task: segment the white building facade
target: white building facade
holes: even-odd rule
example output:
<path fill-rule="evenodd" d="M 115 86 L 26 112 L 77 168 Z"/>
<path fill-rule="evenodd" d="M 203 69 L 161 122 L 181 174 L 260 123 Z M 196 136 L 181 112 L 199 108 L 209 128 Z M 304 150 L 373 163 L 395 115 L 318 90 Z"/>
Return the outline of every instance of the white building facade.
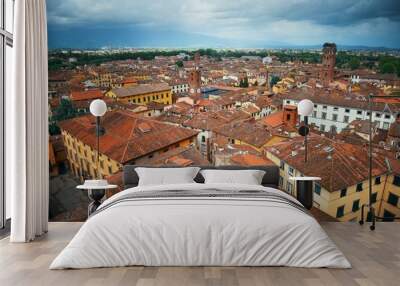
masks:
<path fill-rule="evenodd" d="M 341 132 L 348 124 L 354 120 L 369 120 L 369 111 L 364 109 L 345 106 L 334 105 L 323 103 L 318 103 L 314 102 L 314 107 L 313 114 L 309 118 L 309 124 L 314 124 L 318 127 L 320 131 L 327 132 L 332 131 Z M 379 123 L 378 128 L 388 130 L 391 123 L 395 122 L 397 114 L 391 112 L 389 108 L 382 111 L 372 111 L 372 121 Z M 283 101 L 283 106 L 288 105 L 297 105 L 299 101 L 294 99 L 285 98 Z M 304 120 L 302 116 L 299 119 Z"/>
<path fill-rule="evenodd" d="M 189 84 L 187 83 L 180 83 L 182 84 L 178 84 L 172 85 L 171 90 L 173 94 L 185 93 L 189 92 Z"/>

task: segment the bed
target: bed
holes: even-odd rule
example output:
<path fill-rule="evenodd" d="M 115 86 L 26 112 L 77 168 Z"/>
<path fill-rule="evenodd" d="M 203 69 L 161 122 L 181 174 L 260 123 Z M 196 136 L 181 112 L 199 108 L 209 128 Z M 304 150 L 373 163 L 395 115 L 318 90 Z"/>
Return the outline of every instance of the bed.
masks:
<path fill-rule="evenodd" d="M 343 254 L 330 239 L 318 223 L 296 199 L 277 189 L 280 170 L 276 167 L 254 167 L 266 172 L 260 185 L 205 183 L 200 173 L 192 183 L 143 186 L 138 186 L 139 179 L 134 166 L 124 166 L 125 190 L 107 199 L 91 217 L 87 220 L 73 239 L 51 264 L 49 269 L 110 267 L 141 265 L 148 266 L 272 266 L 350 268 L 350 264 Z M 242 170 L 247 168 L 230 166 L 218 168 Z M 213 167 L 200 167 L 204 170 Z"/>

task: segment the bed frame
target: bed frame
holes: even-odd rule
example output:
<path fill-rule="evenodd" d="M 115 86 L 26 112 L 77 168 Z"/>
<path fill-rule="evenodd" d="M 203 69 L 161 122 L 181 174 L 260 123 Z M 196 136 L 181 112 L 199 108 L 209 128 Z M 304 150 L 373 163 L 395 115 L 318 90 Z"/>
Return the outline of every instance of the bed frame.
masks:
<path fill-rule="evenodd" d="M 231 166 L 217 166 L 219 167 L 211 166 L 196 166 L 202 169 L 232 170 L 247 170 L 251 169 L 262 170 L 267 171 L 263 178 L 262 183 L 263 186 L 275 188 L 279 188 L 279 166 L 250 166 L 252 167 L 235 166 L 229 165 Z M 136 167 L 141 167 L 164 168 L 181 168 L 176 166 L 160 166 L 160 167 L 137 165 L 125 165 L 123 168 L 123 179 L 124 189 L 135 187 L 138 185 L 139 178 L 135 170 Z M 204 179 L 200 173 L 193 179 L 198 183 L 204 183 Z"/>

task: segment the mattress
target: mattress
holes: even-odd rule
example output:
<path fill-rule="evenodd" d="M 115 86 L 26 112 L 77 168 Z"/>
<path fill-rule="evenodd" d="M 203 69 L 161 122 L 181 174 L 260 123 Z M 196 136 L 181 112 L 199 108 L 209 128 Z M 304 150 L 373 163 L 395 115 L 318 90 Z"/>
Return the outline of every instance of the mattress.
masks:
<path fill-rule="evenodd" d="M 285 193 L 276 189 L 261 186 L 233 184 L 192 184 L 135 187 L 119 193 L 105 201 L 99 208 L 84 224 L 72 240 L 50 265 L 50 269 L 113 267 L 141 265 L 146 266 L 273 266 L 351 268 L 350 264 L 319 224 L 297 200 Z"/>

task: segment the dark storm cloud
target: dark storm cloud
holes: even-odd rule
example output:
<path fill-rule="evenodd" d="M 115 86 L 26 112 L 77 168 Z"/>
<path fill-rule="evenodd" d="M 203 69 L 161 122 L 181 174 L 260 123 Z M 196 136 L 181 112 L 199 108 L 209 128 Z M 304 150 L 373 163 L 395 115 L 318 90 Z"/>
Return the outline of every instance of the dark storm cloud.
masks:
<path fill-rule="evenodd" d="M 400 0 L 370 0 L 346 1 L 338 0 L 322 1 L 310 0 L 308 1 L 300 1 L 292 4 L 291 9 L 287 9 L 287 13 L 283 13 L 279 16 L 294 20 L 310 20 L 323 25 L 334 25 L 341 26 L 354 24 L 379 18 L 384 18 L 396 22 L 400 21 Z"/>
<path fill-rule="evenodd" d="M 48 18 L 50 30 L 73 30 L 77 33 L 90 29 L 98 31 L 115 29 L 119 34 L 136 35 L 160 35 L 164 33 L 176 38 L 177 46 L 180 42 L 191 43 L 196 44 L 198 39 L 219 39 L 219 42 L 235 43 L 239 42 L 243 45 L 255 45 L 263 46 L 273 43 L 281 43 L 303 45 L 320 43 L 326 41 L 333 41 L 344 44 L 400 47 L 400 0 L 253 0 L 92 0 L 48 0 Z M 155 40 L 150 42 L 154 44 Z"/>

